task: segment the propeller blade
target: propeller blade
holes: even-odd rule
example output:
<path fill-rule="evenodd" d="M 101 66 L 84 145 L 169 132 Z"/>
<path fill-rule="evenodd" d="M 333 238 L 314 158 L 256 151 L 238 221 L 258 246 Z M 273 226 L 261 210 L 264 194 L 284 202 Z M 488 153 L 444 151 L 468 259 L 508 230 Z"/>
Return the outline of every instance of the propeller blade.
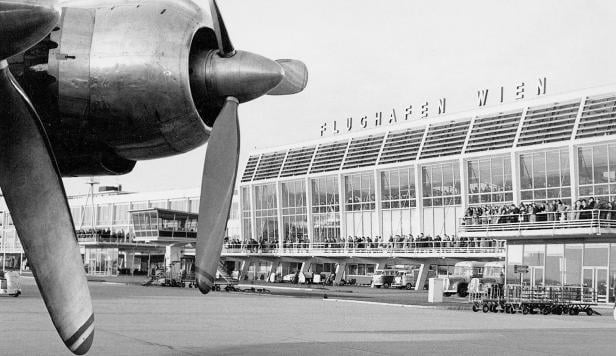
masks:
<path fill-rule="evenodd" d="M 230 57 L 235 54 L 235 50 L 232 43 L 230 39 L 223 19 L 220 13 L 219 9 L 215 0 L 210 0 L 210 7 L 214 28 L 216 35 L 218 43 L 219 51 L 220 55 L 224 57 Z"/>
<path fill-rule="evenodd" d="M 235 184 L 239 157 L 240 132 L 237 112 L 239 101 L 233 97 L 228 97 L 213 126 L 206 153 L 201 190 L 198 227 L 198 237 L 196 245 L 196 278 L 197 284 L 202 293 L 208 293 L 215 281 L 215 277 L 221 252 Z"/>
<path fill-rule="evenodd" d="M 308 79 L 308 70 L 306 65 L 302 62 L 298 60 L 286 59 L 280 59 L 275 61 L 284 68 L 284 76 L 281 82 L 273 89 L 266 94 L 271 95 L 287 95 L 299 93 L 306 87 Z"/>
<path fill-rule="evenodd" d="M 70 212 L 60 175 L 42 123 L 31 103 L 10 72 L 6 61 L 0 61 L 0 146 L 0 185 L 31 268 L 53 323 L 66 346 L 74 353 L 80 355 L 88 351 L 93 341 L 94 329 L 94 319 L 89 290 Z"/>

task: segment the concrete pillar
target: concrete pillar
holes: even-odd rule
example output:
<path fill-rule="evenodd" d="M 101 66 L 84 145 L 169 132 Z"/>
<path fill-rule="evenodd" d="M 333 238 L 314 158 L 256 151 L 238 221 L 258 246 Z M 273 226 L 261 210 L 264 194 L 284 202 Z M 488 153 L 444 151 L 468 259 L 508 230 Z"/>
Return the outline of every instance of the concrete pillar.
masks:
<path fill-rule="evenodd" d="M 334 285 L 339 285 L 339 284 L 346 269 L 346 261 L 344 261 L 337 264 L 335 274 Z"/>
<path fill-rule="evenodd" d="M 274 278 L 272 281 L 271 277 L 273 273 L 275 275 L 279 265 L 280 265 L 280 261 L 278 260 L 276 261 L 272 261 L 267 281 L 270 282 L 274 282 L 275 280 Z"/>
<path fill-rule="evenodd" d="M 247 258 L 241 262 L 241 266 L 239 275 L 238 276 L 239 281 L 243 281 L 244 277 L 247 273 L 251 264 L 253 262 L 251 258 Z"/>
<path fill-rule="evenodd" d="M 429 266 L 424 263 L 420 265 L 420 267 L 415 285 L 415 290 L 423 290 L 423 287 L 426 281 L 428 274 Z"/>
<path fill-rule="evenodd" d="M 165 246 L 165 264 L 166 268 L 171 266 L 173 262 L 179 262 L 181 257 L 181 253 L 182 247 L 177 245 L 169 245 Z"/>
<path fill-rule="evenodd" d="M 129 271 L 130 275 L 133 275 L 134 265 L 134 258 L 135 254 L 134 251 L 126 251 L 125 254 L 125 263 L 126 267 Z"/>

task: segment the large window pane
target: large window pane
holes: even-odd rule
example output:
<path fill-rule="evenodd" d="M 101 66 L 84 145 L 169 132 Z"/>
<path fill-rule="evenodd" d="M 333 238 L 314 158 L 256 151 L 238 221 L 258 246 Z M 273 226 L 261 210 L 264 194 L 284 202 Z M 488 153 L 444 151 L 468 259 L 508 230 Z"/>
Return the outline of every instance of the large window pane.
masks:
<path fill-rule="evenodd" d="M 546 186 L 546 162 L 545 153 L 537 153 L 533 154 L 533 189 L 543 188 L 547 187 Z"/>
<path fill-rule="evenodd" d="M 580 286 L 581 282 L 582 258 L 583 248 L 583 244 L 565 244 L 565 285 L 576 286 Z"/>
<path fill-rule="evenodd" d="M 542 202 L 548 200 L 562 199 L 565 204 L 570 203 L 568 149 L 564 148 L 563 149 L 526 153 L 520 155 L 520 169 L 521 197 L 521 201 L 535 201 Z"/>
<path fill-rule="evenodd" d="M 545 271 L 545 281 L 546 285 L 561 285 L 563 277 L 563 270 L 561 270 L 561 266 L 563 266 L 564 256 L 564 244 L 546 244 Z"/>
<path fill-rule="evenodd" d="M 489 157 L 470 160 L 467 162 L 468 172 L 468 200 L 470 205 L 511 202 L 512 198 L 511 169 L 510 170 L 511 162 L 509 156 L 502 156 L 500 157 Z"/>

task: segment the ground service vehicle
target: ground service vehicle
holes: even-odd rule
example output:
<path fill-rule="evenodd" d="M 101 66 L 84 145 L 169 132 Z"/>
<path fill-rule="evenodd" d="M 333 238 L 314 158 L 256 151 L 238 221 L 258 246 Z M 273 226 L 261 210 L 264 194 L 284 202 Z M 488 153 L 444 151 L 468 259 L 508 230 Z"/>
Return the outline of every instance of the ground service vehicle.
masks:
<path fill-rule="evenodd" d="M 461 297 L 466 297 L 468 294 L 468 286 L 473 278 L 482 278 L 485 262 L 469 261 L 463 261 L 455 264 L 453 274 L 448 279 L 445 286 L 444 295 L 449 296 L 456 293 Z"/>
<path fill-rule="evenodd" d="M 381 286 L 384 288 L 389 288 L 392 284 L 394 282 L 394 278 L 398 270 L 392 269 L 384 269 L 382 270 L 376 270 L 372 278 L 372 287 L 381 288 Z"/>
<path fill-rule="evenodd" d="M 17 297 L 21 294 L 20 281 L 20 277 L 19 272 L 13 271 L 8 271 L 4 272 L 0 271 L 0 295 L 6 295 L 10 296 Z"/>
<path fill-rule="evenodd" d="M 418 270 L 401 270 L 396 272 L 394 279 L 391 286 L 397 288 L 404 288 L 410 291 L 414 287 L 417 279 L 417 274 Z"/>

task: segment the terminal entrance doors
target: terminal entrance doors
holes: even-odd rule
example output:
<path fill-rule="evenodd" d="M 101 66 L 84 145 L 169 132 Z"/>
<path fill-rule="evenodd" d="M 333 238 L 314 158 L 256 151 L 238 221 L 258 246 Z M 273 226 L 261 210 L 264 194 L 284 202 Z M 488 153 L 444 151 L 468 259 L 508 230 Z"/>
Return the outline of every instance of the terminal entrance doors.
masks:
<path fill-rule="evenodd" d="M 531 276 L 531 285 L 534 286 L 540 286 L 544 284 L 544 267 L 542 266 L 530 266 L 529 268 L 529 272 Z"/>
<path fill-rule="evenodd" d="M 524 274 L 524 283 L 529 285 L 532 286 L 539 286 L 543 285 L 544 281 L 544 267 L 542 266 L 529 266 L 528 268 L 528 272 Z"/>
<path fill-rule="evenodd" d="M 603 267 L 583 267 L 583 286 L 592 288 L 596 291 L 597 295 L 597 303 L 607 303 L 608 281 L 608 273 L 607 268 Z"/>

